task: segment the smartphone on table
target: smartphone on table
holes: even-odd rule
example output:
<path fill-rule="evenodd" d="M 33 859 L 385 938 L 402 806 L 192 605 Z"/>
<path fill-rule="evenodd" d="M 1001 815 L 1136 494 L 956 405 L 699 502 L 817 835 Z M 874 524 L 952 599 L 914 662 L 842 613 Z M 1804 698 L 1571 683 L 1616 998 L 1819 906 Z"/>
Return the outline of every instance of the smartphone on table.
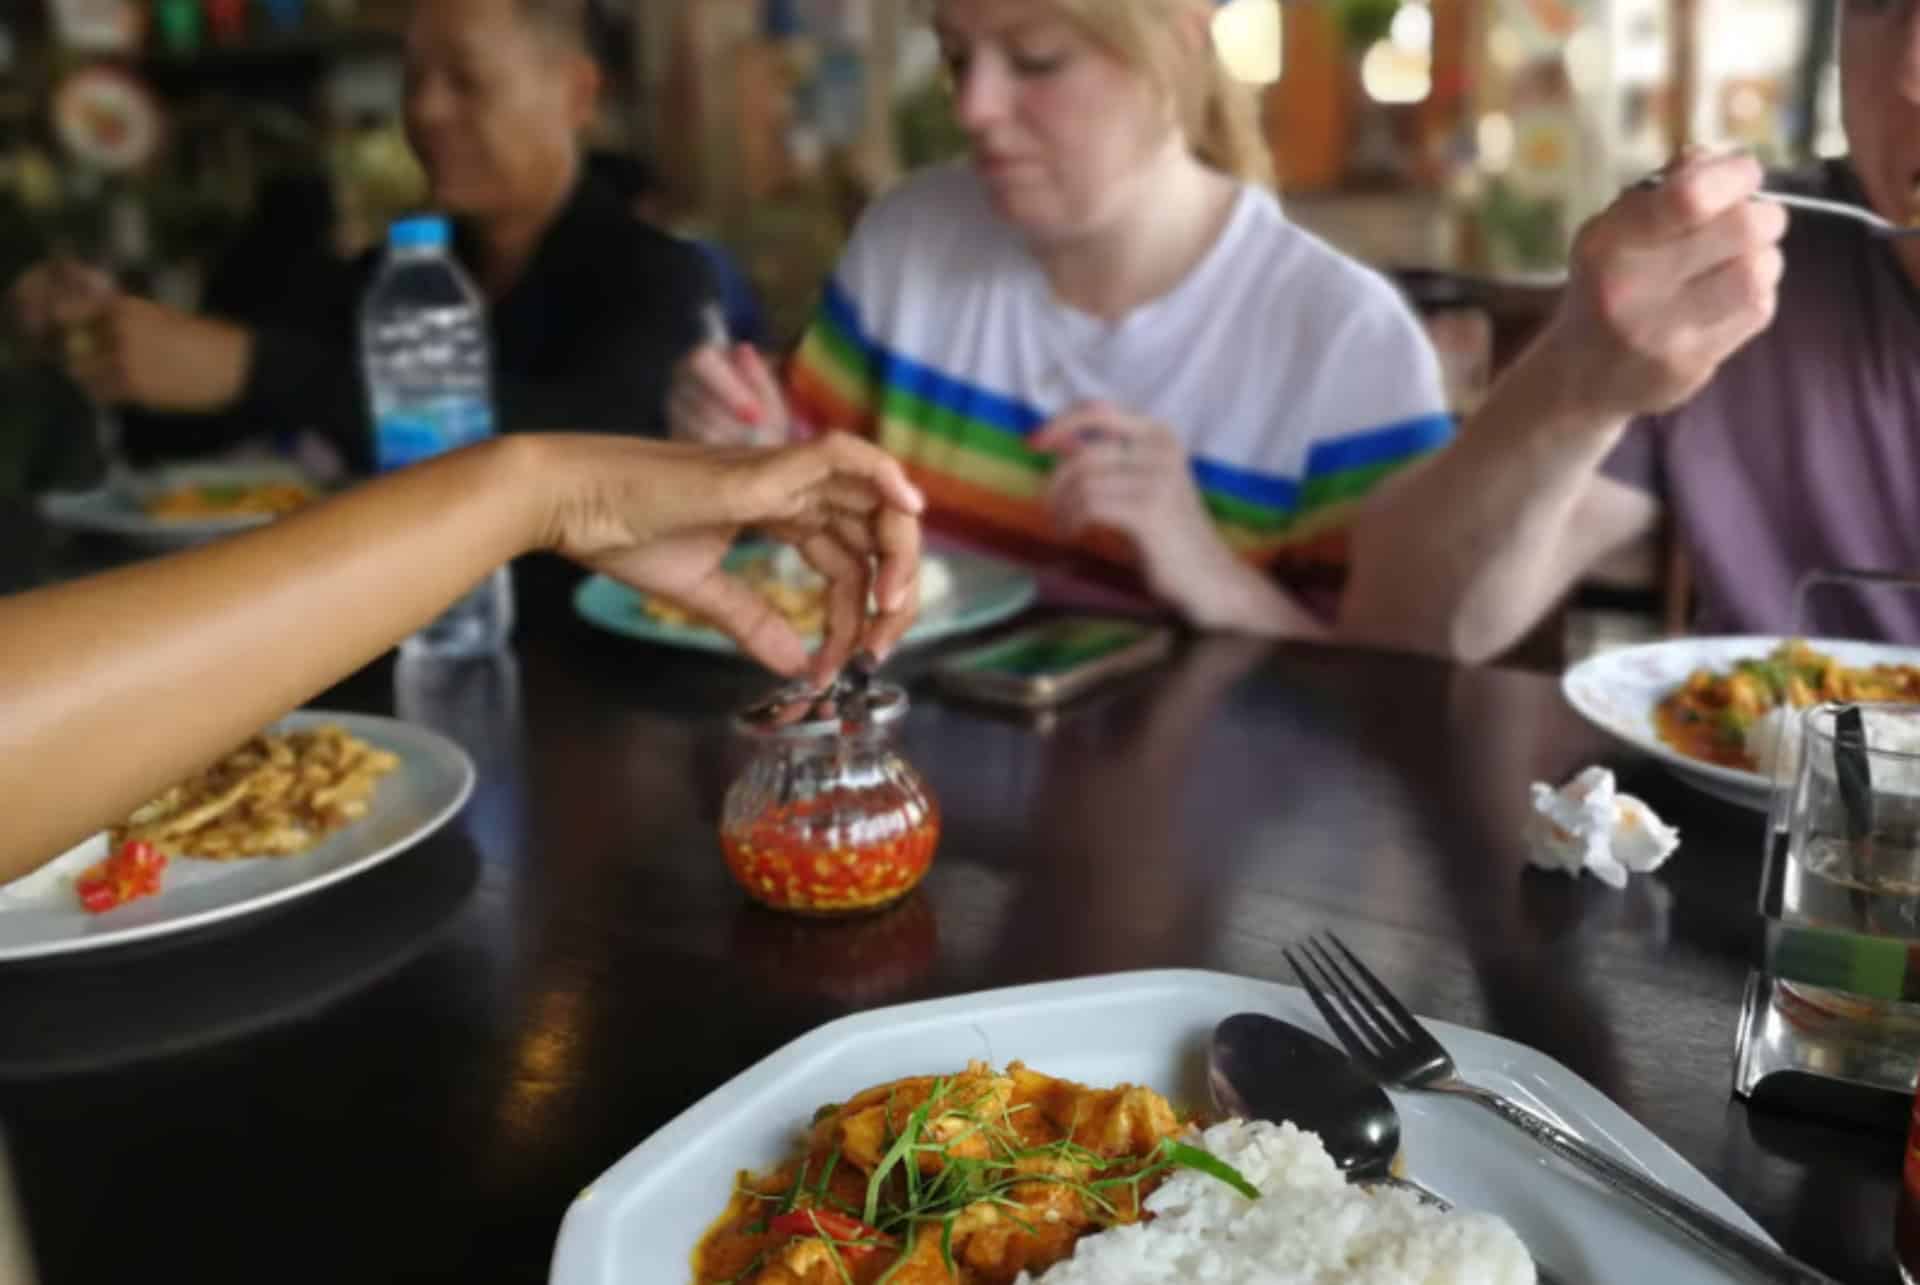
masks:
<path fill-rule="evenodd" d="M 1030 710 L 1052 708 L 1104 684 L 1158 663 L 1171 652 L 1175 636 L 1170 628 L 1150 622 L 1117 618 L 1069 617 L 1043 623 L 941 661 L 933 670 L 937 684 L 956 695 L 992 704 Z"/>

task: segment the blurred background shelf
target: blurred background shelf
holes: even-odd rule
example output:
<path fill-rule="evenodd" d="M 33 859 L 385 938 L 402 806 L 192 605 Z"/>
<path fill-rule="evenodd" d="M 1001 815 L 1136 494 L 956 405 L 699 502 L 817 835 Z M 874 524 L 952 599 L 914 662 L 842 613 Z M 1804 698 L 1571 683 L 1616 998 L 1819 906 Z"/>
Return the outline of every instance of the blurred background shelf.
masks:
<path fill-rule="evenodd" d="M 392 27 L 368 25 L 343 29 L 260 36 L 238 45 L 208 45 L 190 52 L 146 51 L 133 60 L 133 66 L 162 90 L 191 91 L 220 86 L 265 84 L 275 77 L 316 74 L 343 60 L 399 56 L 402 36 Z"/>

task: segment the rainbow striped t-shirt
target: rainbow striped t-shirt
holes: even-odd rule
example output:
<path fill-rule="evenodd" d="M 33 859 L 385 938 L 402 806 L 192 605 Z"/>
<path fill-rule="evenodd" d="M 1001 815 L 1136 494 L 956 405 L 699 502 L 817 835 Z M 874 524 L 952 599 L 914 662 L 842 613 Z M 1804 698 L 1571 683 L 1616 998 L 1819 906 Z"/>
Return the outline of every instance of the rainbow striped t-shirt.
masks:
<path fill-rule="evenodd" d="M 952 165 L 920 175 L 872 208 L 859 226 L 790 371 L 795 410 L 808 426 L 869 435 L 903 460 L 932 503 L 932 524 L 1048 561 L 1067 551 L 1043 503 L 1052 459 L 1028 448 L 1027 438 L 1052 418 L 1083 401 L 1106 400 L 1169 426 L 1188 447 L 1194 480 L 1226 544 L 1251 562 L 1280 571 L 1335 571 L 1344 565 L 1344 527 L 1357 501 L 1391 472 L 1446 444 L 1452 433 L 1437 359 L 1418 322 L 1390 283 L 1288 221 L 1270 192 L 1245 187 L 1224 232 L 1202 262 L 1170 293 L 1109 324 L 1060 303 L 1017 232 L 997 218 L 971 169 Z M 1136 554 L 1119 533 L 1095 530 L 1073 550 L 1129 568 Z"/>

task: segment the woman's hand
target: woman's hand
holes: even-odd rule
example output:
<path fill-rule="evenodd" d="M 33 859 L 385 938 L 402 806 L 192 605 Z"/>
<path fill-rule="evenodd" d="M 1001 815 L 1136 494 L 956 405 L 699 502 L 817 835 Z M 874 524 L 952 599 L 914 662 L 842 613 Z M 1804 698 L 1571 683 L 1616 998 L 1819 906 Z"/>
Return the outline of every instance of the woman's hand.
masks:
<path fill-rule="evenodd" d="M 1313 638 L 1326 636 L 1325 625 L 1229 548 L 1220 535 L 1195 483 L 1187 450 L 1169 427 L 1108 404 L 1092 403 L 1073 408 L 1035 434 L 1030 445 L 1060 458 L 1046 498 L 1058 530 L 1071 539 L 1096 526 L 1118 531 L 1133 543 L 1150 591 L 1198 628 L 1271 636 Z"/>
<path fill-rule="evenodd" d="M 1065 538 L 1076 538 L 1094 527 L 1106 527 L 1127 536 L 1136 549 L 1151 592 L 1203 624 L 1210 586 L 1224 577 L 1235 576 L 1241 564 L 1220 537 L 1197 489 L 1185 447 L 1168 427 L 1102 402 L 1077 406 L 1050 423 L 1031 439 L 1033 448 L 1059 457 L 1046 499 L 1056 527 Z"/>
<path fill-rule="evenodd" d="M 885 657 L 911 625 L 918 603 L 919 521 L 925 503 L 898 462 L 871 444 L 835 434 L 812 443 L 778 450 L 667 445 L 616 439 L 565 439 L 557 500 L 551 505 L 546 547 L 703 617 L 776 672 L 829 681 L 857 649 Z M 766 600 L 726 570 L 724 559 L 736 538 L 750 527 L 793 545 L 828 581 L 827 628 L 822 645 L 809 663 L 807 644 Z"/>
<path fill-rule="evenodd" d="M 668 422 L 672 440 L 710 446 L 765 446 L 783 444 L 791 435 L 791 416 L 777 379 L 756 348 L 745 343 L 726 348 L 708 343 L 692 352 L 677 365 L 668 395 Z"/>

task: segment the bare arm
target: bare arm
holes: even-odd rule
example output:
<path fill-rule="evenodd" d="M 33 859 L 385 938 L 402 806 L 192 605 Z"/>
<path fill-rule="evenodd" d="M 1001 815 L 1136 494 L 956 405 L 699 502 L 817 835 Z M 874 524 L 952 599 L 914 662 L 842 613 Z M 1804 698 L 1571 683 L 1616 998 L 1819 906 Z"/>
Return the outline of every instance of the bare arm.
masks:
<path fill-rule="evenodd" d="M 1517 642 L 1587 569 L 1620 547 L 1656 530 L 1661 511 L 1651 496 L 1601 475 L 1599 468 L 1619 438 L 1626 421 L 1583 414 L 1562 404 L 1554 362 L 1537 353 L 1521 359 L 1453 446 L 1385 487 L 1353 532 L 1353 574 L 1342 603 L 1340 633 L 1357 641 L 1434 651 L 1478 664 Z"/>
<path fill-rule="evenodd" d="M 1751 200 L 1764 175 L 1749 157 L 1683 159 L 1660 189 L 1631 192 L 1582 230 L 1562 306 L 1537 343 L 1504 377 L 1456 443 L 1429 464 L 1384 489 L 1355 522 L 1352 578 L 1342 606 L 1340 633 L 1349 638 L 1482 661 L 1517 641 L 1594 561 L 1655 525 L 1659 513 L 1653 501 L 1603 477 L 1598 470 L 1631 418 L 1680 405 L 1708 382 L 1724 360 L 1771 323 L 1783 262 L 1778 245 L 1787 223 L 1779 206 Z"/>
<path fill-rule="evenodd" d="M 251 331 L 235 324 L 190 315 L 120 291 L 109 276 L 94 269 L 54 259 L 30 269 L 12 286 L 8 301 L 12 320 L 20 331 L 96 401 L 160 412 L 205 414 L 224 410 L 240 396 L 253 363 L 255 340 Z"/>
<path fill-rule="evenodd" d="M 421 627 L 499 564 L 521 553 L 550 549 L 684 603 L 715 620 L 770 666 L 792 673 L 810 665 L 803 643 L 756 595 L 724 573 L 721 559 L 742 524 L 757 523 L 795 543 L 832 581 L 828 641 L 811 667 L 821 677 L 861 644 L 885 653 L 911 622 L 920 500 L 895 463 L 867 445 L 841 437 L 782 452 L 712 450 L 618 439 L 556 436 L 505 438 L 384 478 L 252 534 L 74 583 L 0 600 L 0 802 L 11 820 L 0 831 L 0 882 L 18 876 L 133 809 Z M 870 588 L 885 607 L 879 618 L 865 617 Z"/>

